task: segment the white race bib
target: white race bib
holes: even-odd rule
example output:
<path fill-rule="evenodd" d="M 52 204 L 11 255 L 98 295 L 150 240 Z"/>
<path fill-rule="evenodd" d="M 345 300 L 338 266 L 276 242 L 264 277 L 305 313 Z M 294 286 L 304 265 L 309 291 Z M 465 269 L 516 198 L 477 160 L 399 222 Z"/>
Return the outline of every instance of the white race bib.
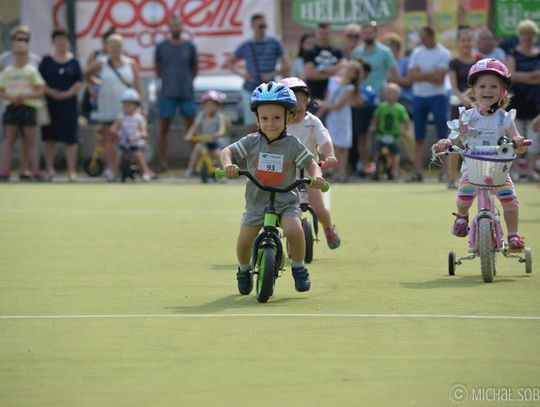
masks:
<path fill-rule="evenodd" d="M 259 155 L 258 167 L 256 168 L 260 171 L 282 173 L 283 171 L 284 156 L 279 154 L 273 154 L 260 152 Z"/>

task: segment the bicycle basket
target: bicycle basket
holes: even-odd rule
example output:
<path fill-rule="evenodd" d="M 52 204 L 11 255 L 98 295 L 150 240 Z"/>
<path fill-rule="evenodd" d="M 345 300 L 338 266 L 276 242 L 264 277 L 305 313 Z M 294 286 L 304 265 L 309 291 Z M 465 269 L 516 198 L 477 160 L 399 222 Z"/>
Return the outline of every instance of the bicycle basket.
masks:
<path fill-rule="evenodd" d="M 515 154 L 509 158 L 503 158 L 491 152 L 466 151 L 463 155 L 466 167 L 467 167 L 468 179 L 471 184 L 484 187 L 496 187 L 503 186 L 506 182 Z"/>

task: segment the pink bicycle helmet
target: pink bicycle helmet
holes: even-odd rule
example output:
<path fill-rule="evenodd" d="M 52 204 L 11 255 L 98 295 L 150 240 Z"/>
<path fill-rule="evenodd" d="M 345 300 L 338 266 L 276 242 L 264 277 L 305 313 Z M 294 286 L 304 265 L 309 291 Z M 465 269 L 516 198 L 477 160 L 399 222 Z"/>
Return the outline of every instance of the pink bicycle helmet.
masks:
<path fill-rule="evenodd" d="M 220 93 L 216 91 L 212 90 L 205 92 L 202 97 L 202 101 L 203 103 L 207 101 L 212 101 L 220 105 L 223 103 L 223 95 Z"/>
<path fill-rule="evenodd" d="M 280 83 L 284 85 L 290 89 L 294 91 L 297 90 L 304 92 L 308 97 L 310 97 L 310 93 L 309 89 L 307 85 L 302 79 L 295 77 L 288 77 L 281 80 L 280 79 Z"/>
<path fill-rule="evenodd" d="M 509 87 L 510 83 L 511 74 L 505 64 L 498 60 L 494 58 L 487 58 L 477 61 L 470 69 L 468 75 L 467 81 L 470 86 L 472 86 L 478 76 L 483 73 L 491 73 L 496 75 L 500 77 L 504 82 L 506 87 Z"/>

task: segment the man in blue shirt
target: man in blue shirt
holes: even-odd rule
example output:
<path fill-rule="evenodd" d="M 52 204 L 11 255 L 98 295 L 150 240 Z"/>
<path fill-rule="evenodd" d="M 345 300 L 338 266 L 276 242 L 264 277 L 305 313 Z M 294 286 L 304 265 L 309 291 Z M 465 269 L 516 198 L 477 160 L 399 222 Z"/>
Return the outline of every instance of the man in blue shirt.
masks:
<path fill-rule="evenodd" d="M 287 76 L 291 65 L 290 59 L 284 49 L 282 42 L 276 38 L 267 36 L 265 33 L 267 28 L 266 20 L 263 14 L 254 14 L 251 18 L 251 27 L 254 34 L 253 38 L 242 42 L 232 55 L 231 55 L 225 64 L 235 73 L 244 78 L 243 111 L 244 124 L 248 125 L 255 126 L 255 117 L 252 113 L 249 106 L 252 92 L 259 84 L 272 80 L 279 75 Z M 245 63 L 245 67 L 240 67 L 238 63 L 242 59 Z M 281 68 L 276 68 L 281 60 Z"/>
<path fill-rule="evenodd" d="M 195 45 L 182 37 L 183 24 L 177 16 L 172 15 L 169 22 L 170 37 L 157 45 L 155 52 L 155 72 L 161 80 L 161 89 L 159 103 L 160 127 L 159 152 L 160 171 L 167 170 L 168 131 L 176 110 L 179 109 L 186 122 L 186 128 L 190 128 L 193 123 L 196 112 L 196 107 L 193 84 L 194 79 L 198 71 L 198 57 Z"/>

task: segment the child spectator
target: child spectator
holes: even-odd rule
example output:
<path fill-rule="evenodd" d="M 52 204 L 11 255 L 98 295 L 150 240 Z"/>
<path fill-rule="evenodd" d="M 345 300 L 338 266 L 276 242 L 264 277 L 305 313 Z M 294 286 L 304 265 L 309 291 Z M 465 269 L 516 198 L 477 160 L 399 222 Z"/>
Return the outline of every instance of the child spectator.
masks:
<path fill-rule="evenodd" d="M 8 102 L 3 117 L 3 122 L 5 129 L 5 138 L 2 144 L 0 176 L 0 180 L 8 181 L 10 177 L 11 165 L 11 152 L 17 137 L 17 131 L 21 129 L 30 153 L 31 151 L 30 161 L 33 173 L 32 178 L 37 181 L 41 181 L 42 177 L 39 166 L 39 159 L 36 130 L 37 122 L 36 110 L 41 106 L 45 82 L 35 67 L 28 63 L 28 45 L 23 42 L 16 42 L 13 48 L 13 64 L 0 73 L 0 97 Z"/>
<path fill-rule="evenodd" d="M 352 121 L 351 104 L 358 92 L 359 87 L 361 67 L 359 61 L 346 61 L 338 72 L 338 76 L 331 76 L 329 79 L 326 99 L 324 101 L 318 100 L 314 101 L 319 107 L 316 116 L 321 117 L 327 112 L 326 125 L 330 133 L 335 149 L 336 157 L 339 163 L 338 178 L 340 182 L 347 182 L 347 168 L 348 152 L 352 145 Z"/>
<path fill-rule="evenodd" d="M 118 119 L 112 126 L 111 131 L 119 136 L 119 149 L 126 151 L 131 151 L 135 159 L 137 165 L 142 174 L 143 181 L 149 182 L 154 176 L 147 163 L 144 156 L 144 148 L 148 137 L 146 120 L 139 110 L 141 102 L 139 93 L 133 89 L 128 89 L 123 92 L 121 99 L 123 111 Z"/>
<path fill-rule="evenodd" d="M 457 126 L 449 122 L 454 128 L 449 139 L 441 139 L 434 146 L 436 150 L 443 151 L 453 144 L 460 142 L 470 149 L 479 146 L 496 146 L 500 137 L 506 136 L 515 144 L 518 151 L 523 150 L 522 146 L 524 138 L 520 135 L 514 122 L 516 114 L 515 110 L 507 112 L 503 109 L 508 105 L 510 97 L 507 90 L 510 85 L 510 72 L 504 64 L 495 58 L 480 60 L 471 67 L 468 76 L 468 82 L 474 97 L 473 108 L 467 110 L 461 108 L 459 122 Z M 510 249 L 521 250 L 524 246 L 523 238 L 518 235 L 518 201 L 511 178 L 508 176 L 505 185 L 496 188 L 496 194 L 502 205 L 504 217 L 508 231 L 508 241 Z M 464 238 L 468 233 L 468 212 L 477 194 L 477 188 L 468 181 L 467 169 L 463 164 L 461 177 L 457 197 L 457 213 L 452 214 L 456 217 L 452 230 L 454 235 Z"/>
<path fill-rule="evenodd" d="M 185 141 L 191 141 L 195 135 L 212 136 L 214 140 L 207 142 L 196 142 L 191 153 L 187 170 L 185 174 L 187 178 L 191 178 L 196 170 L 195 166 L 200 154 L 203 144 L 205 144 L 213 159 L 218 159 L 225 142 L 224 137 L 226 130 L 226 119 L 221 109 L 223 101 L 222 95 L 216 91 L 208 91 L 203 96 L 203 111 L 198 114 L 193 124 L 189 129 L 185 137 Z"/>
<path fill-rule="evenodd" d="M 244 164 L 247 170 L 254 174 L 262 183 L 276 187 L 284 187 L 295 181 L 297 168 L 305 168 L 308 174 L 314 178 L 316 187 L 321 188 L 324 184 L 320 168 L 313 159 L 311 154 L 296 137 L 287 134 L 286 125 L 293 115 L 297 104 L 294 92 L 283 85 L 272 81 L 260 85 L 253 91 L 250 104 L 251 111 L 255 112 L 258 131 L 247 135 L 238 141 L 223 149 L 220 158 L 226 177 L 237 177 L 239 168 L 233 161 Z M 237 242 L 237 254 L 239 265 L 237 276 L 239 293 L 243 295 L 249 294 L 253 287 L 253 278 L 250 262 L 253 242 L 263 225 L 264 209 L 269 200 L 270 193 L 259 189 L 249 180 L 246 186 L 246 205 Z M 292 273 L 297 291 L 308 291 L 311 287 L 308 271 L 304 266 L 305 242 L 300 219 L 300 211 L 297 190 L 286 193 L 275 194 L 276 212 L 281 216 L 280 221 L 289 244 L 292 262 Z M 271 153 L 274 165 L 265 166 Z M 274 167 L 271 172 L 267 167 Z"/>
<path fill-rule="evenodd" d="M 328 165 L 332 167 L 338 164 L 337 160 L 334 155 L 334 150 L 331 137 L 319 118 L 307 111 L 308 105 L 310 101 L 310 92 L 306 83 L 301 79 L 294 77 L 284 79 L 280 82 L 291 89 L 295 94 L 297 101 L 297 106 L 296 113 L 292 121 L 288 127 L 288 131 L 299 139 L 302 143 L 312 154 L 315 160 L 318 161 L 318 151 L 322 153 Z M 308 188 L 308 196 L 310 205 L 315 209 L 318 220 L 323 226 L 327 242 L 330 249 L 335 249 L 340 246 L 341 241 L 335 226 L 332 222 L 330 213 L 324 205 L 322 193 L 320 190 Z"/>
<path fill-rule="evenodd" d="M 383 90 L 383 96 L 384 100 L 376 109 L 370 127 L 370 133 L 375 132 L 376 150 L 376 162 L 378 162 L 383 149 L 388 149 L 389 162 L 393 164 L 388 175 L 388 179 L 393 179 L 399 177 L 400 166 L 399 145 L 400 137 L 408 138 L 409 116 L 404 106 L 398 102 L 400 95 L 400 86 L 394 83 L 388 83 Z M 378 180 L 378 172 L 376 171 L 373 176 L 373 180 Z"/>

